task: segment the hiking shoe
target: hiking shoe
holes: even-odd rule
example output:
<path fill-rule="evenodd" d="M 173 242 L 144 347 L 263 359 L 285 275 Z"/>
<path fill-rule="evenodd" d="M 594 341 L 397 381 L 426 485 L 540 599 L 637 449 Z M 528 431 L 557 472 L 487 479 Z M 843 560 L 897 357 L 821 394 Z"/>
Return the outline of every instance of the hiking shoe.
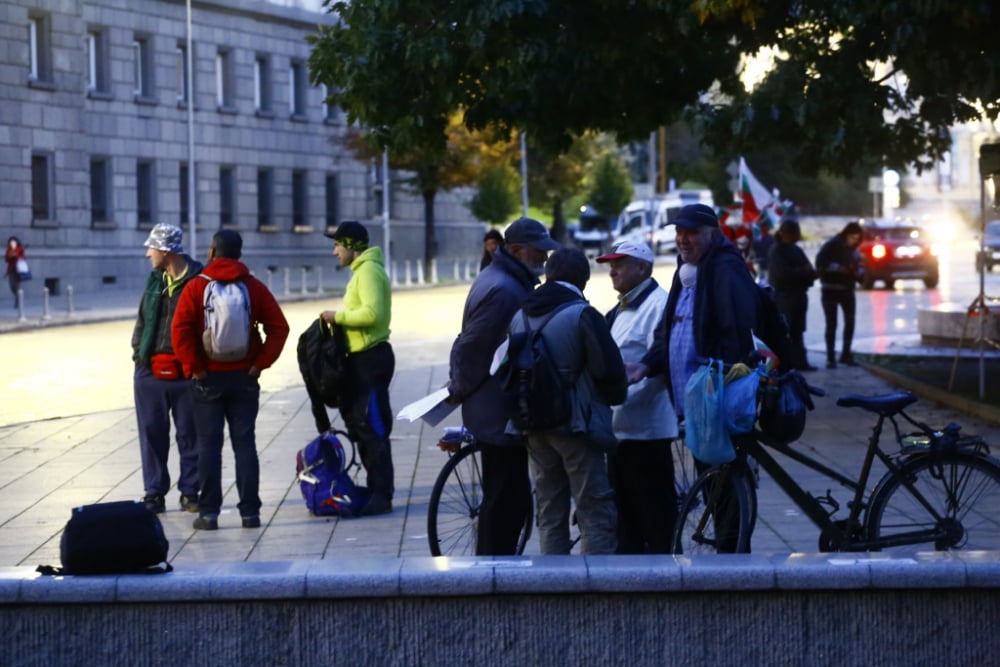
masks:
<path fill-rule="evenodd" d="M 826 364 L 826 368 L 829 369 L 836 369 L 838 364 L 834 361 L 828 361 Z"/>
<path fill-rule="evenodd" d="M 242 517 L 242 528 L 259 528 L 261 524 L 260 517 L 256 515 L 252 516 L 246 516 Z"/>
<path fill-rule="evenodd" d="M 849 356 L 841 356 L 840 361 L 844 365 L 853 367 L 858 365 L 853 356 L 847 355 Z"/>
<path fill-rule="evenodd" d="M 393 512 L 392 502 L 381 495 L 376 495 L 371 497 L 356 515 L 360 517 L 379 515 Z"/>
<path fill-rule="evenodd" d="M 218 528 L 217 518 L 203 515 L 196 518 L 192 524 L 194 529 L 199 530 L 217 530 Z"/>
<path fill-rule="evenodd" d="M 159 514 L 165 512 L 165 499 L 163 495 L 157 494 L 152 495 L 146 495 L 143 499 L 146 509 L 154 513 Z"/>
<path fill-rule="evenodd" d="M 198 511 L 198 500 L 197 495 L 190 496 L 181 494 L 179 504 L 182 511 L 191 512 L 193 513 Z"/>

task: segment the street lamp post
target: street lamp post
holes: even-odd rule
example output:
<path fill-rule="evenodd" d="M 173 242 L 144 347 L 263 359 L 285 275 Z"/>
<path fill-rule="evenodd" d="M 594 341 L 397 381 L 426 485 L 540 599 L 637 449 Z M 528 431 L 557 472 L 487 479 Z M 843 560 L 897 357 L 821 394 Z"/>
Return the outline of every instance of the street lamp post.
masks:
<path fill-rule="evenodd" d="M 191 256 L 197 256 L 196 225 L 197 210 L 194 123 L 193 49 L 192 44 L 192 11 L 191 0 L 186 0 L 186 7 L 186 90 L 184 91 L 186 96 L 188 135 L 188 181 L 186 185 L 188 189 L 188 202 L 189 226 L 188 251 Z"/>

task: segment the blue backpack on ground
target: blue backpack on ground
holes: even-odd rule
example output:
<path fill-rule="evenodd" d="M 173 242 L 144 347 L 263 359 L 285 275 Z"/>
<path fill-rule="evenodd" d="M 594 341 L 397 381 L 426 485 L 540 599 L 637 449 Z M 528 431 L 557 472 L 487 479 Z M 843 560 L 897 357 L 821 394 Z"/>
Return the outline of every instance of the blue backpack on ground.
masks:
<path fill-rule="evenodd" d="M 333 516 L 350 517 L 356 515 L 367 502 L 369 494 L 367 488 L 355 484 L 347 472 L 349 464 L 343 447 L 334 432 L 324 432 L 296 454 L 296 471 L 302 495 L 310 512 L 317 516 Z"/>

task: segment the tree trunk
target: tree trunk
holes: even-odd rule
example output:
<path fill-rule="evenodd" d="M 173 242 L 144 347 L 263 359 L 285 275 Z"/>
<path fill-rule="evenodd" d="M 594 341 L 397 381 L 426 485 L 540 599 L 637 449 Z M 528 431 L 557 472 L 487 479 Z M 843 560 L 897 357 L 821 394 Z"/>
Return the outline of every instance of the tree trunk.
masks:
<path fill-rule="evenodd" d="M 553 239 L 562 244 L 565 244 L 566 232 L 566 223 L 563 215 L 562 206 L 563 202 L 561 198 L 556 198 L 553 203 L 553 223 L 550 233 Z"/>
<path fill-rule="evenodd" d="M 431 189 L 422 191 L 424 205 L 425 227 L 424 256 L 424 274 L 425 280 L 430 281 L 432 274 L 431 270 L 433 261 L 437 254 L 437 245 L 435 229 L 435 210 L 434 203 L 436 196 L 436 189 Z"/>

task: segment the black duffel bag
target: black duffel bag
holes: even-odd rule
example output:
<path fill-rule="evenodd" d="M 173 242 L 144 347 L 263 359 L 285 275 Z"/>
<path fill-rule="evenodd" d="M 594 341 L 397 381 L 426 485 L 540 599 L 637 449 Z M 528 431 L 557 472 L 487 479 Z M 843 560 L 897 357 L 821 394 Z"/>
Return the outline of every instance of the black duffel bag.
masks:
<path fill-rule="evenodd" d="M 39 566 L 38 571 L 44 574 L 75 575 L 154 573 L 170 572 L 173 568 L 167 561 L 169 545 L 159 518 L 140 501 L 121 501 L 89 505 L 74 508 L 62 534 L 60 546 L 62 568 Z"/>

